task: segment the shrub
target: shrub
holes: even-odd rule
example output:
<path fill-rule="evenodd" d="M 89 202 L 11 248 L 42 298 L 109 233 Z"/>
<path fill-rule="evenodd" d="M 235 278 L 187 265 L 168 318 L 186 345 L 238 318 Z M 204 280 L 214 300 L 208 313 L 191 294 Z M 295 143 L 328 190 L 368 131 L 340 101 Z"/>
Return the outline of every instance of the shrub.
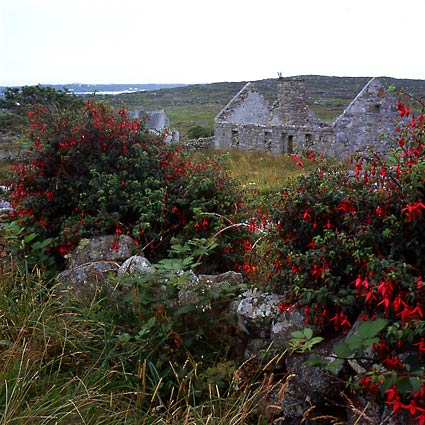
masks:
<path fill-rule="evenodd" d="M 355 171 L 349 172 L 338 166 L 322 164 L 315 172 L 297 179 L 275 198 L 265 218 L 252 223 L 252 228 L 266 230 L 264 238 L 254 256 L 254 260 L 265 259 L 257 268 L 255 263 L 244 264 L 244 268 L 264 281 L 283 297 L 282 311 L 296 307 L 304 310 L 307 322 L 321 326 L 324 332 L 347 331 L 359 316 L 366 321 L 384 317 L 386 326 L 379 334 L 379 343 L 375 344 L 375 353 L 378 364 L 368 370 L 359 382 L 374 395 L 393 407 L 395 412 L 401 409 L 407 411 L 422 424 L 425 420 L 425 384 L 423 359 L 425 354 L 424 330 L 425 285 L 424 281 L 425 225 L 423 214 L 425 210 L 425 162 L 424 153 L 425 133 L 423 113 L 412 116 L 406 105 L 399 103 L 398 108 L 404 121 L 398 128 L 398 147 L 393 155 L 381 159 L 373 154 L 357 161 Z"/>
<path fill-rule="evenodd" d="M 10 88 L 4 89 L 4 99 L 0 100 L 0 107 L 8 109 L 20 115 L 26 115 L 31 108 L 36 104 L 41 104 L 52 112 L 66 109 L 81 108 L 84 102 L 82 98 L 77 96 L 66 89 L 62 90 L 57 90 L 52 88 L 39 85 L 35 86 L 27 86 Z"/>
<path fill-rule="evenodd" d="M 164 138 L 150 133 L 144 123 L 129 118 L 125 111 L 114 112 L 104 104 L 88 101 L 83 108 L 61 110 L 54 112 L 41 105 L 36 105 L 30 110 L 31 130 L 29 136 L 32 145 L 29 153 L 22 163 L 16 165 L 13 198 L 16 219 L 44 237 L 53 239 L 53 251 L 64 256 L 74 249 L 80 238 L 97 234 L 124 233 L 131 235 L 140 249 L 146 250 L 156 259 L 164 255 L 172 237 L 208 236 L 217 230 L 221 221 L 219 214 L 232 214 L 238 197 L 235 186 L 215 161 L 193 163 L 185 158 L 179 146 L 165 143 Z"/>
<path fill-rule="evenodd" d="M 5 111 L 7 112 L 0 112 L 0 132 L 7 133 L 14 133 L 16 132 L 18 128 L 20 128 L 23 123 L 23 118 L 19 115 L 15 113 Z"/>
<path fill-rule="evenodd" d="M 213 136 L 213 130 L 210 128 L 199 125 L 194 125 L 188 128 L 188 135 L 189 139 L 193 139 L 204 138 Z"/>

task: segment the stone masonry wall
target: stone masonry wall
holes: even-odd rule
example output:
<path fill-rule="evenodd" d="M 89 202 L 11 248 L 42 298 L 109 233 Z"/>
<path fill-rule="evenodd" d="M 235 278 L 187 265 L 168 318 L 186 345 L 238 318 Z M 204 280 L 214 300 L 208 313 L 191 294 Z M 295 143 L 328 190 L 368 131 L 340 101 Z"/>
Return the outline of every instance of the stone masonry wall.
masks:
<path fill-rule="evenodd" d="M 388 141 L 392 135 L 397 114 L 395 97 L 389 95 L 378 79 L 372 79 L 347 108 L 334 122 L 329 123 L 320 121 L 309 109 L 305 101 L 305 90 L 303 81 L 299 78 L 289 79 L 279 78 L 278 83 L 278 99 L 272 106 L 268 105 L 263 96 L 257 92 L 253 84 L 248 83 L 215 118 L 215 146 L 219 148 L 235 148 L 247 150 L 262 150 L 278 154 L 291 153 L 295 150 L 311 149 L 330 157 L 344 159 L 355 153 L 365 153 L 371 149 L 375 152 L 386 152 L 390 147 Z"/>

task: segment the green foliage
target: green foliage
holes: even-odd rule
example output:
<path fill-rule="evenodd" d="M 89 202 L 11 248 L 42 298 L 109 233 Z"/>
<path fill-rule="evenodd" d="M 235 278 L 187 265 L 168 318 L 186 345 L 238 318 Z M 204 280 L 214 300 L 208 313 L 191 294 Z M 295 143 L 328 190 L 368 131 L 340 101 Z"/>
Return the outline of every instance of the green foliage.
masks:
<path fill-rule="evenodd" d="M 189 128 L 187 132 L 188 134 L 188 138 L 191 139 L 206 138 L 212 136 L 214 133 L 212 129 L 207 127 L 202 126 L 198 124 L 190 127 Z"/>
<path fill-rule="evenodd" d="M 31 108 L 35 105 L 42 105 L 51 112 L 58 112 L 58 110 L 80 108 L 83 104 L 83 99 L 65 89 L 63 91 L 54 89 L 46 86 L 37 85 L 35 86 L 27 86 L 10 88 L 4 89 L 4 100 L 1 101 L 0 106 L 1 108 L 5 108 L 21 115 L 26 115 Z"/>
<path fill-rule="evenodd" d="M 231 393 L 235 363 L 227 357 L 233 341 L 229 331 L 236 321 L 232 313 L 227 313 L 229 303 L 234 300 L 244 287 L 225 285 L 217 287 L 198 284 L 190 270 L 194 264 L 192 260 L 211 251 L 215 245 L 201 240 L 183 246 L 174 244 L 169 254 L 170 258 L 154 265 L 156 272 L 124 275 L 118 276 L 112 283 L 123 286 L 126 298 L 118 304 L 107 298 L 97 298 L 95 306 L 83 307 L 83 312 L 97 328 L 96 333 L 102 334 L 107 341 L 99 340 L 92 344 L 90 350 L 105 369 L 121 369 L 125 371 L 126 381 L 121 383 L 126 391 L 137 389 L 136 407 L 142 411 L 148 410 L 155 399 L 155 405 L 165 406 L 181 390 L 190 391 L 190 399 L 185 401 L 192 406 L 207 402 L 213 388 L 216 393 L 227 394 Z"/>
<path fill-rule="evenodd" d="M 232 373 L 223 373 L 224 364 L 216 364 L 223 354 L 228 352 L 232 344 L 232 338 L 228 331 L 236 320 L 232 314 L 226 312 L 226 308 L 244 287 L 225 285 L 218 287 L 210 287 L 197 283 L 192 272 L 186 271 L 192 268 L 194 259 L 199 255 L 201 240 L 193 250 L 187 251 L 188 246 L 173 245 L 169 258 L 155 265 L 157 272 L 150 274 L 133 274 L 117 278 L 121 285 L 133 288 L 128 293 L 125 304 L 113 316 L 113 332 L 110 337 L 111 346 L 105 355 L 109 364 L 121 364 L 128 370 L 136 370 L 139 364 L 144 364 L 146 379 L 150 382 L 155 382 L 159 379 L 164 379 L 159 389 L 154 386 L 149 389 L 148 400 L 155 390 L 164 400 L 179 386 L 179 382 L 186 376 L 196 373 L 192 378 L 195 391 L 193 395 L 194 399 L 202 399 L 205 388 L 209 385 L 219 385 L 220 391 L 227 391 L 232 380 Z M 202 251 L 203 255 L 214 248 L 211 244 Z M 107 302 L 102 311 L 106 313 L 111 310 Z M 182 259 L 182 253 L 189 254 Z M 181 258 L 171 258 L 175 255 Z"/>
<path fill-rule="evenodd" d="M 0 132 L 5 133 L 15 133 L 23 124 L 23 120 L 22 116 L 12 112 L 4 111 L 6 112 L 0 112 Z"/>
<path fill-rule="evenodd" d="M 323 341 L 324 338 L 319 336 L 313 337 L 313 330 L 310 328 L 304 328 L 303 331 L 295 331 L 291 333 L 293 338 L 289 341 L 289 346 L 292 350 L 296 351 L 301 352 L 311 351 L 315 345 Z"/>
<path fill-rule="evenodd" d="M 45 272 L 45 278 L 53 277 L 55 271 L 54 264 L 54 259 L 49 252 L 52 242 L 52 238 L 40 239 L 40 235 L 25 228 L 20 226 L 16 221 L 2 224 L 0 235 L 0 241 L 3 245 L 4 249 L 7 247 L 14 259 L 15 265 L 21 273 L 25 276 L 34 271 Z"/>

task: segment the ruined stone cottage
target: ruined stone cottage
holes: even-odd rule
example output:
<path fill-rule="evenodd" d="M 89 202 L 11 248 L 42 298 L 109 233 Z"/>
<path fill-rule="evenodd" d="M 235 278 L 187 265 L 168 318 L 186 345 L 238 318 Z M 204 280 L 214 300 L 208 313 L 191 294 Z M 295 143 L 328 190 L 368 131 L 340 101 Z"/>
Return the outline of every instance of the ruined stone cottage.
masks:
<path fill-rule="evenodd" d="M 340 116 L 331 122 L 321 121 L 309 108 L 306 102 L 304 81 L 299 78 L 280 78 L 278 80 L 277 99 L 271 106 L 252 83 L 248 83 L 221 111 L 215 118 L 215 147 L 220 148 L 236 148 L 248 150 L 262 150 L 278 154 L 283 153 L 292 153 L 296 150 L 310 149 L 331 157 L 343 159 L 354 153 L 365 153 L 369 151 L 382 152 L 388 151 L 390 138 L 393 133 L 397 116 L 396 99 L 386 91 L 382 83 L 377 78 L 371 79 Z"/>

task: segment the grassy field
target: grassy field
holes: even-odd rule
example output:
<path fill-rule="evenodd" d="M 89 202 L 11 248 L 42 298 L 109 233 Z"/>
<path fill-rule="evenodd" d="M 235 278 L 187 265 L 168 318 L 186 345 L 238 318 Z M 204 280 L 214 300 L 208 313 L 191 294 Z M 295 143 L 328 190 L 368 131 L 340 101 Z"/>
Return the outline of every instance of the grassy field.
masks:
<path fill-rule="evenodd" d="M 210 128 L 214 128 L 214 117 L 219 113 L 219 107 L 215 105 L 192 105 L 190 109 L 185 106 L 179 106 L 177 105 L 169 107 L 166 112 L 173 128 L 184 129 L 183 134 L 187 133 L 187 129 L 194 125 L 199 125 Z"/>
<path fill-rule="evenodd" d="M 304 159 L 304 167 L 297 166 L 293 158 L 289 155 L 274 155 L 263 152 L 243 151 L 234 149 L 229 151 L 221 150 L 212 150 L 193 154 L 195 160 L 207 157 L 218 159 L 233 179 L 237 180 L 243 190 L 249 192 L 254 191 L 264 193 L 278 191 L 287 184 L 288 179 L 309 171 L 310 161 Z"/>

